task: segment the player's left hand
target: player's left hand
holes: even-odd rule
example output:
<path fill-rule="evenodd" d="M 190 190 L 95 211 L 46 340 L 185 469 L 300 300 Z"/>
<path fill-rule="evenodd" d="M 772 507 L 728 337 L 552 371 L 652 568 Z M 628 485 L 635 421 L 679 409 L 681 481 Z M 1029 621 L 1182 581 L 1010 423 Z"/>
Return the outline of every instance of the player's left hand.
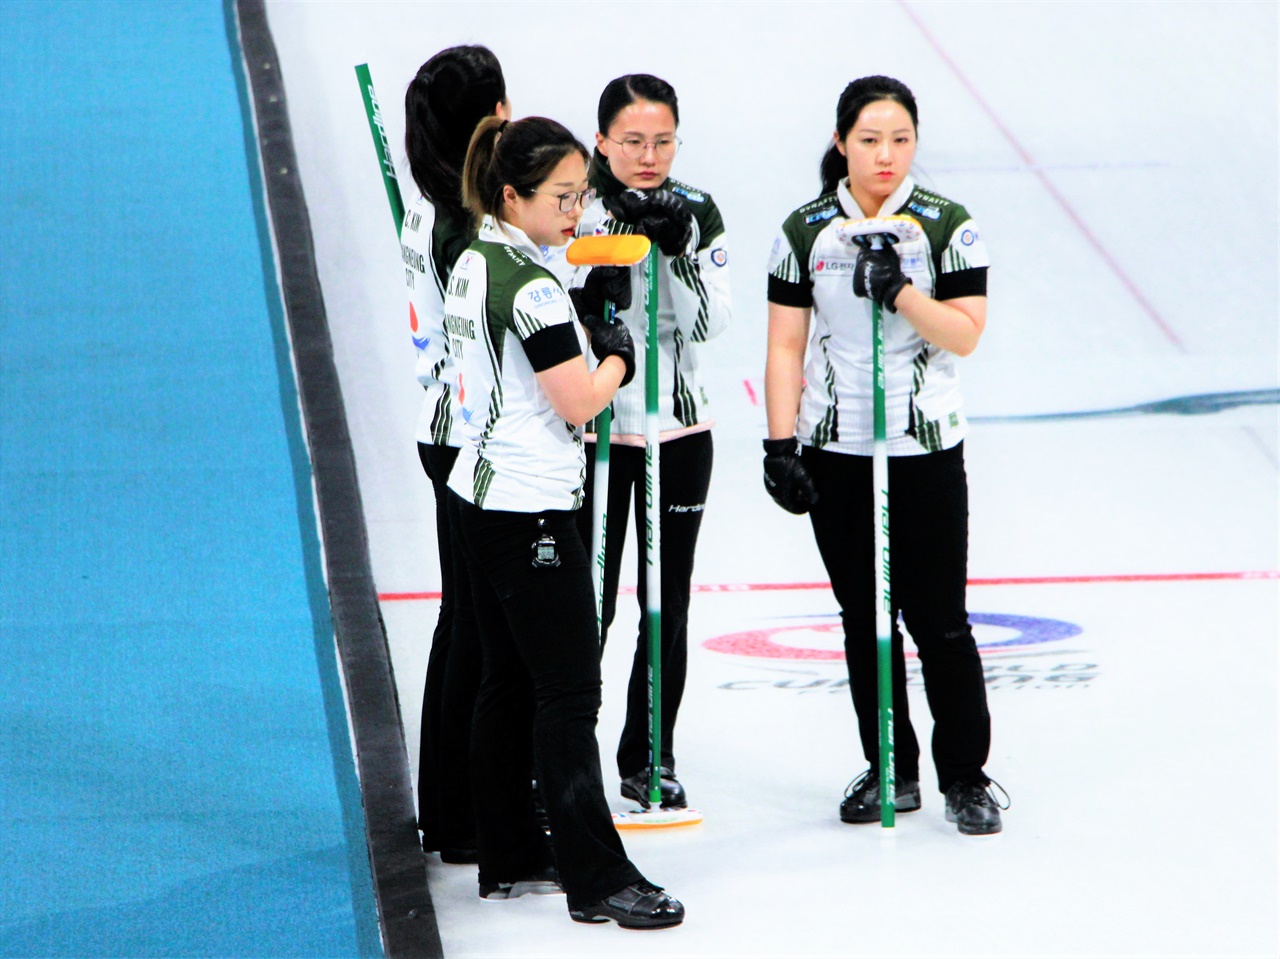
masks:
<path fill-rule="evenodd" d="M 649 191 L 629 190 L 605 200 L 606 207 L 615 218 L 634 226 L 658 246 L 665 256 L 672 257 L 685 253 L 693 233 L 693 217 L 684 202 L 670 190 L 658 189 Z"/>
<path fill-rule="evenodd" d="M 853 285 L 855 296 L 871 299 L 892 313 L 897 312 L 894 304 L 901 290 L 913 282 L 902 273 L 898 254 L 891 244 L 885 244 L 879 249 L 864 248 L 860 250 L 856 263 Z"/>
<path fill-rule="evenodd" d="M 629 266 L 594 266 L 587 273 L 581 288 L 571 288 L 570 295 L 579 313 L 604 316 L 604 303 L 609 300 L 619 312 L 627 310 L 632 306 L 631 270 Z"/>

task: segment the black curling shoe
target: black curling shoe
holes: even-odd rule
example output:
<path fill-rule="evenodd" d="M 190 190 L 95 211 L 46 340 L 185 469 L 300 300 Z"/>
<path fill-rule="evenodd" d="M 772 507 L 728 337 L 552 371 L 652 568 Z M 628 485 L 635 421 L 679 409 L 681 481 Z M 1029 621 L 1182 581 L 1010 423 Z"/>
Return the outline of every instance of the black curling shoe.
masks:
<path fill-rule="evenodd" d="M 477 864 L 479 861 L 478 850 L 474 847 L 474 840 L 471 844 L 443 847 L 440 851 L 440 858 L 442 862 L 449 864 Z"/>
<path fill-rule="evenodd" d="M 659 767 L 661 804 L 661 808 L 687 808 L 687 798 L 684 788 L 676 778 L 673 770 L 669 767 Z M 621 795 L 625 798 L 635 801 L 644 809 L 649 809 L 651 805 L 649 794 L 649 770 L 643 770 L 633 775 L 625 778 L 621 782 Z"/>
<path fill-rule="evenodd" d="M 956 823 L 960 833 L 967 835 L 990 835 L 1002 831 L 1001 810 L 1009 808 L 1008 795 L 999 784 L 989 780 L 983 783 L 971 782 L 954 783 L 947 791 L 945 817 L 947 821 Z M 1006 802 L 1002 805 L 997 803 L 992 786 L 1003 792 Z"/>
<path fill-rule="evenodd" d="M 669 927 L 680 924 L 685 916 L 685 909 L 679 901 L 666 894 L 662 889 L 642 880 L 632 884 L 592 905 L 576 910 L 570 910 L 570 916 L 574 921 L 586 923 L 601 923 L 612 919 L 624 928 L 636 929 Z"/>
<path fill-rule="evenodd" d="M 479 887 L 479 895 L 483 900 L 498 901 L 516 898 L 526 895 L 548 895 L 564 893 L 555 866 L 549 866 L 538 872 L 519 880 L 508 882 L 480 882 Z"/>
<path fill-rule="evenodd" d="M 878 770 L 868 769 L 846 787 L 844 800 L 840 803 L 840 819 L 846 823 L 868 823 L 881 821 L 880 784 Z M 895 776 L 895 813 L 913 812 L 921 809 L 921 794 L 918 780 L 906 779 L 901 776 Z"/>

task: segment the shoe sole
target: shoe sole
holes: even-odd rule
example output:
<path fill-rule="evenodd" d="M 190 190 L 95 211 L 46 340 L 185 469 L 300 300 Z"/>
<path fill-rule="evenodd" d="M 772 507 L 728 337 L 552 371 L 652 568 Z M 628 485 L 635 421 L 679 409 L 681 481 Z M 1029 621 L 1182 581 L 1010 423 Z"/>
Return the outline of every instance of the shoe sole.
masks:
<path fill-rule="evenodd" d="M 647 795 L 643 796 L 625 786 L 620 789 L 621 796 L 638 804 L 645 810 L 652 809 L 652 804 Z M 660 808 L 665 809 L 688 809 L 687 798 L 686 801 L 678 805 L 662 803 Z"/>
<path fill-rule="evenodd" d="M 840 818 L 842 822 L 849 824 L 858 824 L 877 823 L 882 820 L 879 807 L 864 817 L 847 817 L 842 812 Z M 921 800 L 917 797 L 906 806 L 895 802 L 895 814 L 915 812 L 921 810 Z"/>
<path fill-rule="evenodd" d="M 450 849 L 448 850 L 443 850 L 438 854 L 442 862 L 448 864 L 454 864 L 467 865 L 478 864 L 479 860 L 478 853 L 473 850 Z"/>
<path fill-rule="evenodd" d="M 551 881 L 525 881 L 514 883 L 509 890 L 499 890 L 480 897 L 486 901 L 504 901 L 521 897 L 527 895 L 550 895 L 563 894 L 564 890 L 559 884 Z"/>
<path fill-rule="evenodd" d="M 998 821 L 991 823 L 974 826 L 960 823 L 956 815 L 948 810 L 945 814 L 946 821 L 956 824 L 959 832 L 965 835 L 993 835 L 1002 832 L 1002 822 Z"/>
<path fill-rule="evenodd" d="M 682 924 L 684 916 L 676 919 L 648 920 L 626 919 L 593 913 L 589 914 L 582 912 L 570 912 L 571 919 L 576 922 L 591 924 L 599 924 L 614 921 L 622 928 L 633 929 L 646 929 L 667 928 Z"/>

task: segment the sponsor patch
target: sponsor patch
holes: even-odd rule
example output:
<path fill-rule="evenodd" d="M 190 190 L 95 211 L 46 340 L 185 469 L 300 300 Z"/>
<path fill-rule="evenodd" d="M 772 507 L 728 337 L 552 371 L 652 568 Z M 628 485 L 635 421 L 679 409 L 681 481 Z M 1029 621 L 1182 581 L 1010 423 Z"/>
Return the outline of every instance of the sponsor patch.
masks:
<path fill-rule="evenodd" d="M 923 272 L 925 269 L 925 259 L 923 255 L 917 254 L 900 256 L 900 269 L 904 272 Z"/>
<path fill-rule="evenodd" d="M 979 239 L 979 234 L 974 230 L 970 229 L 966 229 L 961 232 L 960 239 L 961 243 L 966 246 L 970 246 Z"/>
<path fill-rule="evenodd" d="M 682 195 L 694 202 L 705 202 L 706 198 L 704 194 L 691 190 L 682 186 L 673 185 L 671 188 L 672 192 Z"/>
<path fill-rule="evenodd" d="M 854 274 L 856 267 L 856 260 L 833 258 L 820 258 L 815 263 L 814 270 L 815 274 L 824 275 L 845 275 Z"/>
<path fill-rule="evenodd" d="M 941 212 L 939 208 L 931 206 L 925 206 L 917 202 L 913 202 L 908 205 L 908 209 L 924 217 L 935 220 L 939 219 Z"/>
<path fill-rule="evenodd" d="M 805 224 L 811 224 L 830 219 L 836 215 L 838 211 L 837 207 L 833 206 L 816 212 L 805 217 Z"/>
<path fill-rule="evenodd" d="M 553 303 L 564 298 L 563 290 L 558 286 L 551 284 L 546 284 L 542 286 L 530 288 L 525 291 L 525 296 L 534 306 L 538 306 Z"/>
<path fill-rule="evenodd" d="M 718 267 L 724 267 L 727 263 L 727 251 L 723 248 L 716 248 L 711 251 L 710 256 L 712 263 Z"/>

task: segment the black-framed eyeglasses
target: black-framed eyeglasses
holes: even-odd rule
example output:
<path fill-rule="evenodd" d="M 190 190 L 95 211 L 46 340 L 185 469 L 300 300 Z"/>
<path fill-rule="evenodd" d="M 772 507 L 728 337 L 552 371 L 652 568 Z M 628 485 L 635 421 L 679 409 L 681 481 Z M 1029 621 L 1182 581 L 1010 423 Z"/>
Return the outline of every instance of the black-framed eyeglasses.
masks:
<path fill-rule="evenodd" d="M 534 191 L 540 194 L 555 197 L 559 202 L 559 209 L 561 213 L 568 214 L 580 202 L 584 211 L 593 204 L 597 196 L 597 192 L 594 188 L 579 192 L 574 191 L 558 194 L 553 194 L 542 191 Z"/>
<path fill-rule="evenodd" d="M 642 158 L 648 148 L 652 147 L 656 156 L 664 160 L 670 160 L 675 156 L 683 141 L 677 136 L 663 136 L 651 141 L 646 141 L 639 137 L 626 137 L 621 140 L 610 138 L 610 142 L 618 144 L 624 157 L 634 160 Z"/>

